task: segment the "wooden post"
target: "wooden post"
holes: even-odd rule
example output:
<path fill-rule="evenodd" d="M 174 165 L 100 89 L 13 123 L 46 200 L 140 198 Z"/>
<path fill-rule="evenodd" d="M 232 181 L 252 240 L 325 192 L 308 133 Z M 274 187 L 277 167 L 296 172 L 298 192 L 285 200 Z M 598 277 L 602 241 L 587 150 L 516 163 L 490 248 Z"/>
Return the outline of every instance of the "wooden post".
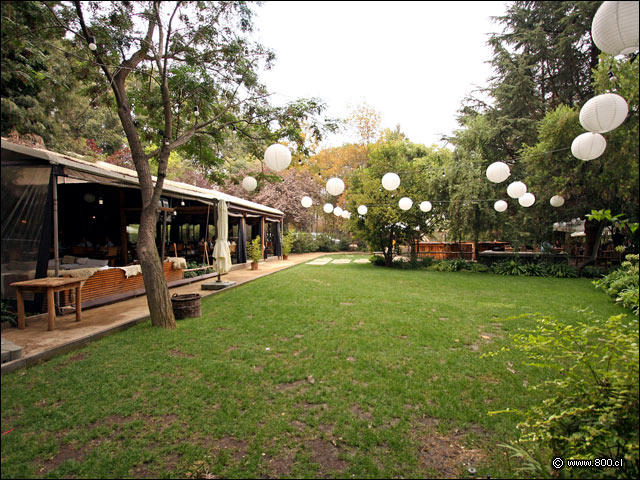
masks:
<path fill-rule="evenodd" d="M 55 276 L 58 277 L 59 275 L 59 237 L 58 210 L 57 176 L 53 175 L 52 189 L 53 211 L 53 240 L 54 254 L 55 272 Z M 61 305 L 60 300 L 60 293 L 56 291 L 56 305 L 59 306 Z"/>
<path fill-rule="evenodd" d="M 264 216 L 261 216 L 261 230 L 262 234 L 261 239 L 261 248 L 262 256 L 265 257 L 265 238 L 266 234 L 265 227 L 265 223 Z"/>
<path fill-rule="evenodd" d="M 167 214 L 166 210 L 164 211 L 163 212 L 163 225 L 161 239 L 161 262 L 164 262 L 165 246 L 166 239 L 167 219 Z"/>
<path fill-rule="evenodd" d="M 126 265 L 129 263 L 128 248 L 127 235 L 126 228 L 127 224 L 126 213 L 124 209 L 124 192 L 122 189 L 119 196 L 120 202 L 120 228 L 121 253 L 122 265 Z"/>

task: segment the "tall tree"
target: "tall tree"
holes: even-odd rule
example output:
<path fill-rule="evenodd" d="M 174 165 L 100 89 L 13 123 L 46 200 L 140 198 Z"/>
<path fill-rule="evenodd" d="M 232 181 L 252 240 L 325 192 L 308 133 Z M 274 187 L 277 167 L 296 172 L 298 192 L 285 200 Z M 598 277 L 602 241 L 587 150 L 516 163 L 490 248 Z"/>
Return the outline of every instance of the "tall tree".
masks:
<path fill-rule="evenodd" d="M 299 125 L 324 109 L 318 100 L 299 100 L 277 109 L 268 103 L 268 93 L 258 78 L 259 68 L 271 66 L 274 54 L 250 39 L 253 12 L 245 2 L 77 2 L 71 7 L 45 5 L 54 9 L 59 23 L 75 33 L 71 54 L 80 57 L 100 72 L 100 82 L 111 89 L 117 113 L 128 143 L 139 181 L 142 205 L 137 249 L 143 273 L 152 325 L 167 328 L 176 328 L 170 300 L 154 238 L 159 203 L 171 151 L 178 149 L 212 167 L 220 164 L 219 144 L 234 129 L 252 141 L 256 152 L 266 144 L 287 137 L 294 142 L 299 140 Z M 157 165 L 157 181 L 153 183 L 150 162 L 153 158 Z M 148 152 L 146 146 L 159 145 Z"/>
<path fill-rule="evenodd" d="M 348 116 L 346 121 L 350 129 L 356 133 L 362 145 L 368 145 L 376 141 L 381 136 L 381 114 L 365 102 L 352 109 Z"/>
<path fill-rule="evenodd" d="M 537 143 L 523 150 L 522 163 L 530 189 L 536 192 L 542 205 L 538 207 L 542 217 L 560 220 L 583 218 L 593 210 L 609 210 L 615 214 L 623 214 L 629 221 L 638 221 L 638 157 L 639 153 L 638 132 L 639 119 L 638 86 L 638 62 L 624 58 L 616 59 L 603 53 L 601 61 L 594 73 L 594 91 L 599 94 L 614 91 L 625 99 L 629 106 L 629 113 L 624 123 L 619 127 L 603 134 L 608 142 L 604 154 L 592 161 L 583 161 L 573 157 L 569 149 L 573 139 L 584 131 L 579 122 L 579 111 L 577 107 L 561 106 L 550 112 L 539 122 Z M 587 256 L 597 253 L 597 243 L 605 225 L 604 221 L 587 222 Z M 548 203 L 548 199 L 555 194 L 563 195 L 567 203 L 560 209 L 554 209 Z M 609 78 L 610 71 L 618 81 L 612 83 Z M 549 231 L 551 222 L 547 222 Z"/>
<path fill-rule="evenodd" d="M 386 265 L 391 266 L 396 245 L 407 243 L 411 244 L 423 234 L 427 234 L 441 225 L 446 211 L 437 205 L 431 212 L 425 213 L 419 210 L 419 202 L 426 200 L 433 200 L 443 196 L 443 186 L 440 173 L 451 154 L 448 150 L 437 150 L 409 142 L 403 135 L 387 131 L 376 144 L 370 146 L 370 163 L 366 168 L 360 169 L 353 175 L 351 185 L 347 194 L 347 208 L 352 214 L 350 225 L 353 231 L 369 243 L 371 248 L 383 251 Z M 395 172 L 401 177 L 400 187 L 393 191 L 386 191 L 381 184 L 381 179 L 387 172 Z M 400 210 L 398 203 L 402 197 L 409 197 L 414 203 L 408 211 Z M 359 205 L 367 205 L 368 211 L 363 217 L 356 214 Z"/>
<path fill-rule="evenodd" d="M 505 14 L 494 19 L 503 26 L 503 32 L 491 35 L 488 42 L 493 50 L 493 56 L 490 61 L 495 73 L 482 93 L 491 97 L 490 103 L 470 96 L 461 112 L 463 116 L 486 112 L 494 128 L 492 143 L 502 151 L 505 157 L 515 158 L 523 144 L 535 144 L 537 123 L 549 111 L 561 104 L 570 105 L 583 102 L 593 94 L 590 72 L 597 65 L 599 51 L 592 42 L 590 31 L 592 19 L 601 2 L 541 1 L 515 1 L 510 4 Z"/>

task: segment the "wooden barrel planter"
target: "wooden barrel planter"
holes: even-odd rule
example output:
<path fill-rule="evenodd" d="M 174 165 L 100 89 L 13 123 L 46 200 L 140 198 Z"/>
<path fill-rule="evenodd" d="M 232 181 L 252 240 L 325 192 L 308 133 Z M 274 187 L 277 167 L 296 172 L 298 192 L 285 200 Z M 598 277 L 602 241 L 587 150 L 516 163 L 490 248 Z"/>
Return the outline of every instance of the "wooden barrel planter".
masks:
<path fill-rule="evenodd" d="M 174 315 L 177 320 L 187 318 L 196 318 L 201 316 L 201 297 L 199 293 L 180 295 L 176 293 L 171 298 Z"/>

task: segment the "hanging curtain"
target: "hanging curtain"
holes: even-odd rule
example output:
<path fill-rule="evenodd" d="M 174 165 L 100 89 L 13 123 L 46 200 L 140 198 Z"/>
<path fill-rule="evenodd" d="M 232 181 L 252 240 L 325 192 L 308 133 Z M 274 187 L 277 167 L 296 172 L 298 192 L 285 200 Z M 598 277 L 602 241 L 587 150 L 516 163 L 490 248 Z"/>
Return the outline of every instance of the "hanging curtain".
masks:
<path fill-rule="evenodd" d="M 275 225 L 274 247 L 274 255 L 278 257 L 282 257 L 282 250 L 281 235 L 280 224 L 278 221 Z"/>
<path fill-rule="evenodd" d="M 240 217 L 238 232 L 238 243 L 236 252 L 237 254 L 237 263 L 246 263 L 247 261 L 246 241 L 245 224 L 245 219 Z"/>
<path fill-rule="evenodd" d="M 260 236 L 261 240 L 261 241 L 264 245 L 264 234 L 262 218 L 261 217 L 258 221 L 257 226 L 257 232 L 256 236 Z M 266 248 L 264 254 L 265 255 L 264 258 L 266 258 Z"/>
<path fill-rule="evenodd" d="M 217 237 L 214 249 L 213 254 L 216 259 L 216 268 L 218 273 L 222 274 L 227 273 L 230 269 L 232 264 L 230 255 L 230 251 L 228 243 L 228 210 L 226 202 L 223 200 L 219 200 L 218 205 L 217 232 Z"/>

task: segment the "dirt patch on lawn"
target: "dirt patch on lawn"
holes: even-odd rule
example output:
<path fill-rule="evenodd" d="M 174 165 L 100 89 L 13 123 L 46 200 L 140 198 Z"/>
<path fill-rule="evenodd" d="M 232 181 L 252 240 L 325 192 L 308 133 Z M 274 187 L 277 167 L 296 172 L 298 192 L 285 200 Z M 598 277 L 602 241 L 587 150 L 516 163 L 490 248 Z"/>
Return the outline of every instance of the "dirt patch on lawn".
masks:
<path fill-rule="evenodd" d="M 43 476 L 58 467 L 64 462 L 70 460 L 79 462 L 84 460 L 86 453 L 78 450 L 68 445 L 60 445 L 58 451 L 54 456 L 54 457 L 44 462 L 39 471 Z"/>
<path fill-rule="evenodd" d="M 415 421 L 412 431 L 412 436 L 417 440 L 419 447 L 419 463 L 425 470 L 425 475 L 430 476 L 435 475 L 439 478 L 458 478 L 466 473 L 469 467 L 477 467 L 485 455 L 483 450 L 474 446 L 469 446 L 468 436 L 483 438 L 488 438 L 486 431 L 477 425 L 469 425 L 462 429 L 455 429 L 447 433 L 436 431 L 441 422 L 436 418 L 424 417 Z"/>
<path fill-rule="evenodd" d="M 306 447 L 310 449 L 312 462 L 318 464 L 320 469 L 319 473 L 321 477 L 325 477 L 330 476 L 330 474 L 340 473 L 344 471 L 348 468 L 348 462 L 339 458 L 339 448 L 335 446 L 330 442 L 322 439 L 316 439 L 305 442 Z"/>
<path fill-rule="evenodd" d="M 83 360 L 89 356 L 89 354 L 85 352 L 81 352 L 74 355 L 69 358 L 65 361 L 53 368 L 56 372 L 73 363 Z"/>
<path fill-rule="evenodd" d="M 173 349 L 169 351 L 169 355 L 172 357 L 187 358 L 195 358 L 195 355 L 183 352 L 177 349 Z"/>
<path fill-rule="evenodd" d="M 266 474 L 266 478 L 274 478 L 276 479 L 290 476 L 292 467 L 295 463 L 296 450 L 289 448 L 284 448 L 276 457 L 267 456 L 263 459 L 267 473 Z"/>
<path fill-rule="evenodd" d="M 237 463 L 241 461 L 244 457 L 248 448 L 247 443 L 230 436 L 226 436 L 213 442 L 211 449 L 212 453 L 218 456 L 224 452 Z"/>

